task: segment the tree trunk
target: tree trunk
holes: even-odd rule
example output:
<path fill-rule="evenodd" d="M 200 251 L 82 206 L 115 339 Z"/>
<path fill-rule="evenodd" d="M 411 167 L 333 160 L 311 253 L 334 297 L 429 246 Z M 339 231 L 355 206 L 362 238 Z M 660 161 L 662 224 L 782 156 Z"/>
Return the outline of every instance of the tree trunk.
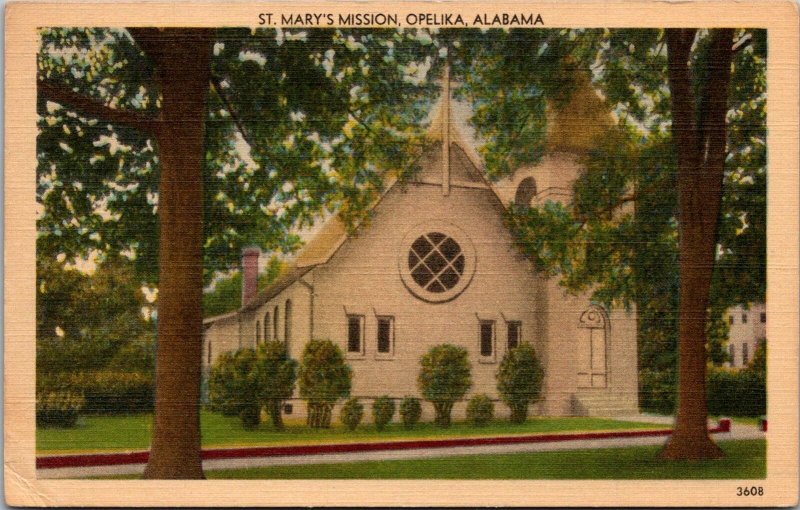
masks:
<path fill-rule="evenodd" d="M 308 403 L 308 409 L 307 424 L 313 428 L 330 428 L 332 413 L 332 404 L 324 403 Z"/>
<path fill-rule="evenodd" d="M 267 402 L 266 407 L 271 419 L 272 424 L 276 430 L 284 430 L 284 425 L 282 419 L 282 409 L 283 402 L 279 400 L 271 400 Z"/>
<path fill-rule="evenodd" d="M 706 327 L 711 281 L 715 255 L 724 170 L 726 129 L 725 123 L 731 62 L 732 29 L 711 30 L 710 49 L 705 62 L 706 70 L 698 101 L 693 92 L 689 61 L 696 30 L 667 29 L 669 77 L 673 120 L 672 129 L 678 162 L 680 261 L 680 285 L 678 367 L 678 406 L 674 431 L 659 456 L 668 459 L 705 459 L 722 457 L 722 452 L 709 436 L 707 429 L 707 411 L 705 386 L 706 368 Z"/>
<path fill-rule="evenodd" d="M 155 65 L 162 96 L 162 123 L 158 144 L 160 159 L 160 176 L 158 205 L 159 227 L 159 267 L 155 411 L 150 456 L 143 477 L 151 479 L 203 479 L 199 415 L 202 333 L 202 172 L 204 152 L 204 126 L 209 78 L 211 31 L 204 29 L 147 29 L 150 34 L 142 46 Z"/>
<path fill-rule="evenodd" d="M 442 428 L 448 428 L 451 423 L 451 414 L 453 403 L 451 402 L 434 402 L 435 416 L 435 424 Z"/>
<path fill-rule="evenodd" d="M 510 420 L 512 423 L 519 424 L 523 423 L 527 420 L 528 406 L 529 406 L 527 402 L 523 403 L 516 402 L 511 405 L 511 413 Z"/>

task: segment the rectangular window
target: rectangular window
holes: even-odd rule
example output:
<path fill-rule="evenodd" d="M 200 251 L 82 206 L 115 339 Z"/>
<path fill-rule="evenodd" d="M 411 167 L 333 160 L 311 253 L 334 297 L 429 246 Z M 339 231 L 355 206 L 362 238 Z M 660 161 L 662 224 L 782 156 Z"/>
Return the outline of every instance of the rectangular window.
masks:
<path fill-rule="evenodd" d="M 507 345 L 509 350 L 515 348 L 519 345 L 521 336 L 521 322 L 508 322 L 507 335 Z"/>
<path fill-rule="evenodd" d="M 348 318 L 348 338 L 347 349 L 348 353 L 362 353 L 363 339 L 363 316 L 350 315 Z"/>
<path fill-rule="evenodd" d="M 764 312 L 763 311 L 760 315 L 760 322 L 762 323 L 766 323 L 766 313 Z"/>
<path fill-rule="evenodd" d="M 393 350 L 393 345 L 394 329 L 393 325 L 394 321 L 393 317 L 378 317 L 377 320 L 377 352 L 383 354 L 390 354 Z"/>
<path fill-rule="evenodd" d="M 746 324 L 747 322 L 748 318 L 747 314 L 742 314 L 742 324 Z"/>
<path fill-rule="evenodd" d="M 729 344 L 729 350 L 730 362 L 731 366 L 735 366 L 735 346 L 731 344 L 730 346 Z"/>
<path fill-rule="evenodd" d="M 748 343 L 743 343 L 742 348 L 742 365 L 745 366 L 748 364 L 749 360 Z"/>
<path fill-rule="evenodd" d="M 495 325 L 494 321 L 481 321 L 480 326 L 480 353 L 482 357 L 491 357 L 494 353 L 494 335 Z"/>
<path fill-rule="evenodd" d="M 729 324 L 732 325 L 734 324 L 734 317 L 735 316 L 731 315 L 729 317 Z"/>

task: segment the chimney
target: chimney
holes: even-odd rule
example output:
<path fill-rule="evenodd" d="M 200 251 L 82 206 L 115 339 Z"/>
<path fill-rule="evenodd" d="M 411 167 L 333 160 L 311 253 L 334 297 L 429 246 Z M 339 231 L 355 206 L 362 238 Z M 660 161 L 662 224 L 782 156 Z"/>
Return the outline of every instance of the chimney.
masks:
<path fill-rule="evenodd" d="M 241 305 L 245 306 L 248 302 L 254 298 L 257 293 L 258 267 L 258 262 L 260 255 L 260 250 L 255 247 L 248 247 L 243 250 L 242 255 L 242 301 Z"/>

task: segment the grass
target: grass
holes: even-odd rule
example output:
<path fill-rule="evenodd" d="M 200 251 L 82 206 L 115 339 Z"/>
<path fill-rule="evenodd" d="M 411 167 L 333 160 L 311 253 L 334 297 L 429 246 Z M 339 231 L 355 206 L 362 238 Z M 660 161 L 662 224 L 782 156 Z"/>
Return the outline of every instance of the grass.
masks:
<path fill-rule="evenodd" d="M 269 423 L 262 423 L 256 430 L 244 430 L 237 417 L 227 417 L 207 412 L 201 412 L 201 428 L 204 447 L 309 444 L 373 441 L 431 438 L 461 437 L 610 430 L 657 429 L 666 427 L 660 424 L 628 422 L 609 419 L 582 417 L 559 418 L 533 417 L 523 424 L 516 425 L 505 421 L 495 421 L 484 427 L 477 428 L 465 423 L 454 423 L 449 429 L 440 429 L 429 423 L 421 423 L 408 431 L 399 423 L 391 424 L 382 432 L 378 432 L 373 425 L 362 425 L 352 432 L 337 424 L 326 430 L 312 430 L 299 421 L 286 421 L 286 431 L 276 432 Z M 78 426 L 70 429 L 43 428 L 36 431 L 37 454 L 99 451 L 143 450 L 148 448 L 152 425 L 152 415 L 109 416 L 89 416 L 80 418 Z"/>
<path fill-rule="evenodd" d="M 355 462 L 343 464 L 321 464 L 210 471 L 205 472 L 208 478 L 227 479 L 762 479 L 766 477 L 766 440 L 741 440 L 719 442 L 726 455 L 722 459 L 703 461 L 665 461 L 655 458 L 660 446 L 651 446 L 487 455 L 479 455 L 410 460 Z"/>
<path fill-rule="evenodd" d="M 318 464 L 206 471 L 207 479 L 529 479 L 624 479 L 637 480 L 668 479 L 766 479 L 766 440 L 735 440 L 718 443 L 725 453 L 725 458 L 705 461 L 665 461 L 655 458 L 660 446 L 648 446 L 525 453 L 459 456 L 426 459 Z M 117 475 L 101 478 L 136 479 L 138 475 Z"/>

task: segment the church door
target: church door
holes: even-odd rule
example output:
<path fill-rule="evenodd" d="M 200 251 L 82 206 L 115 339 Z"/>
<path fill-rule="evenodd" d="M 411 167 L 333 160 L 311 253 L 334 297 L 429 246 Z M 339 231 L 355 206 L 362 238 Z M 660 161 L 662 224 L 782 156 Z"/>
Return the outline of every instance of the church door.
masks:
<path fill-rule="evenodd" d="M 585 388 L 603 388 L 607 386 L 607 353 L 606 336 L 607 326 L 605 315 L 599 307 L 592 307 L 581 315 L 579 326 L 578 361 L 578 387 Z"/>

